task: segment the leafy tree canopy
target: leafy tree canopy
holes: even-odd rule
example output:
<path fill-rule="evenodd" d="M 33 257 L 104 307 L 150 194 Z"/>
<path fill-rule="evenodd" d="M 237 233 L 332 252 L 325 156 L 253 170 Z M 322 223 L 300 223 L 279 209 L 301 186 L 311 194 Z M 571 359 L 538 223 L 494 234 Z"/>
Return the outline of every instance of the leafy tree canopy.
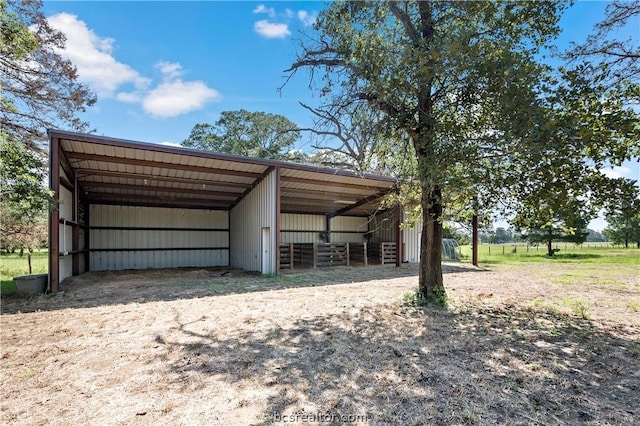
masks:
<path fill-rule="evenodd" d="M 396 146 L 395 155 L 415 158 L 416 184 L 420 187 L 423 230 L 421 248 L 420 291 L 423 297 L 437 299 L 444 294 L 441 267 L 441 252 L 443 201 L 456 188 L 476 190 L 473 177 L 492 178 L 490 166 L 516 150 L 514 146 L 531 109 L 538 101 L 537 88 L 548 70 L 535 60 L 540 48 L 560 32 L 557 24 L 563 5 L 556 2 L 334 2 L 320 14 L 315 26 L 317 33 L 302 45 L 301 53 L 290 69 L 291 74 L 303 68 L 310 68 L 321 93 L 331 106 L 360 102 L 383 114 L 382 128 L 390 135 L 402 135 L 407 141 L 408 152 L 402 152 L 403 145 Z"/>
<path fill-rule="evenodd" d="M 188 138 L 183 141 L 182 145 L 186 147 L 218 152 L 222 152 L 252 157 L 285 160 L 295 160 L 297 156 L 290 153 L 300 136 L 297 126 L 287 118 L 281 115 L 262 112 L 252 112 L 241 109 L 237 111 L 223 111 L 220 117 L 213 125 L 204 123 L 195 125 Z"/>
<path fill-rule="evenodd" d="M 2 95 L 0 105 L 0 122 L 6 138 L 17 140 L 32 149 L 41 149 L 46 137 L 46 128 L 57 127 L 68 128 L 78 131 L 87 131 L 88 124 L 78 119 L 75 115 L 95 103 L 96 98 L 87 87 L 77 82 L 77 71 L 73 64 L 59 55 L 58 51 L 64 47 L 65 39 L 64 35 L 50 26 L 41 11 L 42 2 L 37 0 L 31 1 L 9 0 L 0 3 L 1 40 L 0 45 L 0 74 L 2 81 Z"/>
<path fill-rule="evenodd" d="M 605 206 L 606 218 L 609 226 L 604 230 L 604 234 L 613 242 L 617 244 L 624 244 L 627 248 L 630 243 L 634 243 L 640 248 L 640 189 L 637 185 L 637 182 L 629 179 L 618 179 L 618 184 L 613 196 Z"/>

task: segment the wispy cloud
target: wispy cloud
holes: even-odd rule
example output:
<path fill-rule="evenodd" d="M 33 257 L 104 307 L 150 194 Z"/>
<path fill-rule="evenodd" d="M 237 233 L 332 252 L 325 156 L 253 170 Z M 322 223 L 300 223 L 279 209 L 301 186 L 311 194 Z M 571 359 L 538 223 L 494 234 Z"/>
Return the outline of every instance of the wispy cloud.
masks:
<path fill-rule="evenodd" d="M 254 24 L 254 31 L 263 37 L 274 39 L 283 39 L 291 35 L 290 25 L 295 22 L 296 17 L 304 27 L 312 26 L 316 21 L 318 13 L 315 11 L 300 10 L 296 12 L 288 7 L 284 11 L 278 12 L 272 7 L 268 7 L 263 4 L 259 4 L 253 11 L 254 14 L 265 14 L 270 18 L 256 21 Z"/>
<path fill-rule="evenodd" d="M 153 79 L 144 76 L 132 67 L 117 60 L 113 54 L 115 39 L 100 37 L 83 22 L 74 15 L 66 13 L 59 13 L 48 18 L 50 25 L 65 34 L 67 41 L 64 49 L 59 51 L 62 56 L 70 60 L 78 69 L 78 79 L 86 84 L 102 98 L 112 98 L 125 103 L 140 104 L 145 112 L 153 117 L 164 118 L 176 116 L 203 108 L 206 103 L 221 99 L 220 93 L 202 81 L 182 81 L 183 72 L 181 64 L 167 61 L 158 61 L 155 66 L 162 74 L 162 82 L 153 87 Z"/>
<path fill-rule="evenodd" d="M 276 13 L 275 12 L 274 8 L 268 8 L 263 4 L 259 4 L 253 11 L 254 14 L 267 14 L 269 17 L 274 18 Z"/>
<path fill-rule="evenodd" d="M 299 20 L 302 22 L 304 26 L 310 26 L 314 24 L 316 22 L 317 18 L 317 13 L 315 12 L 311 13 L 307 11 L 303 10 L 299 10 L 297 14 Z"/>
<path fill-rule="evenodd" d="M 283 39 L 291 34 L 287 24 L 283 23 L 273 23 L 266 20 L 261 20 L 254 23 L 254 30 L 259 34 L 264 37 L 269 38 L 278 38 Z"/>

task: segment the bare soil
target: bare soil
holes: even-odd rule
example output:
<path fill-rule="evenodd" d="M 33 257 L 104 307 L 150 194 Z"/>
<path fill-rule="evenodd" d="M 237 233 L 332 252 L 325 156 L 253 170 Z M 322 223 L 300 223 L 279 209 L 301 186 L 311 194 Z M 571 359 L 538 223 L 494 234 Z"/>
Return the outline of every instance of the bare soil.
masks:
<path fill-rule="evenodd" d="M 607 272 L 607 279 L 557 285 L 553 279 L 574 266 L 533 264 L 522 267 L 482 269 L 460 266 L 445 267 L 445 283 L 450 300 L 447 308 L 411 306 L 405 301 L 417 286 L 416 266 L 378 266 L 297 271 L 276 277 L 262 277 L 240 271 L 216 269 L 185 269 L 89 273 L 62 282 L 63 296 L 2 299 L 0 369 L 0 424 L 100 424 L 265 425 L 275 423 L 405 425 L 492 424 L 637 424 L 640 415 L 640 280 L 634 271 Z"/>

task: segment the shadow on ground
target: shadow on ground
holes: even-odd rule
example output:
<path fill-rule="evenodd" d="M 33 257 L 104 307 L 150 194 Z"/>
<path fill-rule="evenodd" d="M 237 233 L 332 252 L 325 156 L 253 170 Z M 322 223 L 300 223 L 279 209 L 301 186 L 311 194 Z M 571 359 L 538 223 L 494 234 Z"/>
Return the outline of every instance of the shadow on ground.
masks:
<path fill-rule="evenodd" d="M 211 296 L 277 290 L 287 288 L 348 284 L 376 280 L 385 280 L 415 276 L 417 285 L 417 264 L 405 264 L 399 267 L 388 265 L 378 265 L 347 267 L 338 267 L 285 271 L 279 276 L 265 276 L 255 273 L 225 268 L 184 268 L 114 271 L 92 272 L 65 279 L 61 285 L 61 293 L 48 296 L 41 295 L 29 297 L 10 295 L 2 297 L 2 314 L 53 310 L 71 308 L 83 308 L 100 306 L 207 297 Z M 482 269 L 460 264 L 443 265 L 443 273 L 482 272 Z"/>
<path fill-rule="evenodd" d="M 215 329 L 206 329 L 206 319 L 184 324 L 176 317 L 176 327 L 155 339 L 163 349 L 162 360 L 168 371 L 164 378 L 175 383 L 206 383 L 206 376 L 213 375 L 235 387 L 248 388 L 262 393 L 266 402 L 260 424 L 267 425 L 279 421 L 322 420 L 322 424 L 356 423 L 365 419 L 371 424 L 415 425 L 420 424 L 632 424 L 640 413 L 640 363 L 638 342 L 625 335 L 624 327 L 604 329 L 600 325 L 550 312 L 512 307 L 496 308 L 470 307 L 456 311 L 381 305 L 339 315 L 296 320 L 283 328 L 274 323 L 273 328 L 240 331 L 231 336 L 217 334 Z M 237 400 L 237 407 L 257 402 Z"/>

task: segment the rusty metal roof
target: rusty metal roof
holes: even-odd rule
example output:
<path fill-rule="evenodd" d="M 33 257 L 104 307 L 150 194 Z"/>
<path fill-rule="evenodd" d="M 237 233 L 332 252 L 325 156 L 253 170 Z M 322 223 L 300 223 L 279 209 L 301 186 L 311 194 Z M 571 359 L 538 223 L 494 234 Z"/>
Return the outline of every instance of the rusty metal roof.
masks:
<path fill-rule="evenodd" d="M 275 168 L 280 168 L 281 212 L 364 216 L 377 211 L 381 197 L 395 188 L 395 179 L 382 176 L 287 162 L 203 151 L 57 130 L 49 130 L 50 139 L 57 138 L 61 149 L 62 180 L 68 187 L 77 184 L 87 200 L 92 203 L 230 210 L 265 176 Z"/>

